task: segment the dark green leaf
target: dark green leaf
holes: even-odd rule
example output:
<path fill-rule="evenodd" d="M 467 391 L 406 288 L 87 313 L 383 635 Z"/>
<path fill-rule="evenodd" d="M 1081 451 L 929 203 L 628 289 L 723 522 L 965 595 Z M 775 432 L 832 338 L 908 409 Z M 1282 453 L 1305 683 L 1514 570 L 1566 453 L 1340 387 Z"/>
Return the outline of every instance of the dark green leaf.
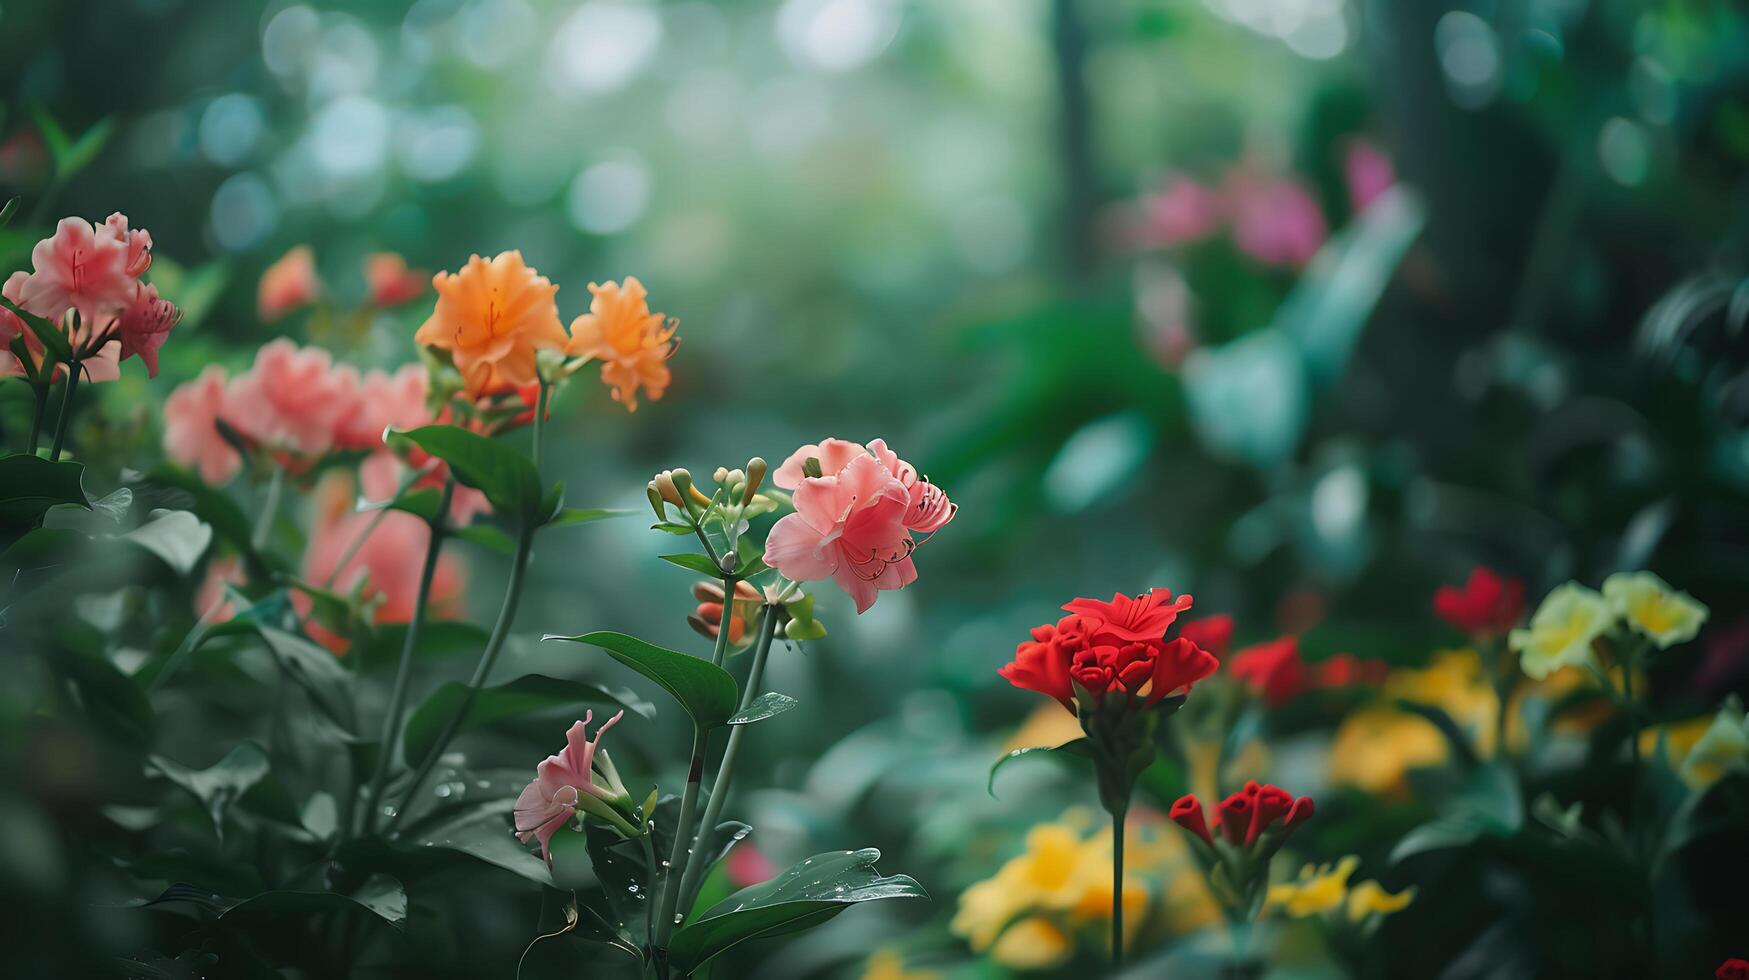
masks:
<path fill-rule="evenodd" d="M 149 743 L 154 727 L 154 713 L 144 692 L 134 679 L 124 674 L 106 658 L 99 654 L 63 648 L 53 662 L 55 667 L 75 688 L 86 713 L 96 724 L 118 737 L 143 745 Z"/>
<path fill-rule="evenodd" d="M 502 554 L 509 555 L 513 554 L 516 546 L 515 541 L 498 528 L 488 524 L 474 524 L 467 527 L 452 531 L 453 536 L 471 543 L 477 544 Z"/>
<path fill-rule="evenodd" d="M 471 815 L 468 819 L 432 828 L 418 837 L 420 847 L 433 847 L 465 854 L 479 861 L 505 870 L 538 884 L 552 885 L 552 877 L 545 863 L 513 835 L 511 823 L 501 814 Z"/>
<path fill-rule="evenodd" d="M 725 859 L 731 850 L 751 833 L 751 826 L 741 821 L 726 821 L 718 824 L 713 835 L 709 836 L 702 846 L 701 853 L 707 873 L 699 876 L 695 884 L 693 893 L 681 896 L 680 909 L 689 912 L 693 910 L 698 899 L 698 891 L 703 888 L 709 875 L 708 871 Z"/>
<path fill-rule="evenodd" d="M 697 572 L 713 578 L 721 578 L 723 574 L 721 568 L 705 555 L 693 553 L 666 555 L 658 556 L 663 560 L 683 568 Z"/>
<path fill-rule="evenodd" d="M 552 527 L 562 527 L 592 523 L 597 521 L 626 515 L 633 512 L 627 510 L 619 509 L 587 508 L 567 508 L 562 509 L 548 524 Z"/>
<path fill-rule="evenodd" d="M 651 838 L 651 848 L 660 864 L 652 878 L 640 842 L 625 839 L 612 829 L 593 822 L 586 823 L 584 836 L 589 863 L 593 876 L 600 882 L 615 920 L 640 944 L 647 938 L 649 904 L 660 892 L 666 877 L 665 859 L 672 849 L 680 802 L 678 796 L 670 795 L 660 800 L 650 818 L 656 826 Z M 576 864 L 573 847 L 568 860 L 555 852 L 555 877 L 560 876 L 562 867 Z"/>
<path fill-rule="evenodd" d="M 1011 751 L 999 758 L 992 764 L 987 781 L 987 792 L 994 798 L 994 781 L 999 770 L 1011 761 L 1025 756 L 1055 754 L 1069 755 L 1091 760 L 1093 755 L 1091 742 L 1085 738 L 1080 738 L 1058 746 L 1037 746 L 1020 748 Z"/>
<path fill-rule="evenodd" d="M 484 492 L 498 514 L 527 526 L 538 525 L 549 514 L 541 510 L 543 495 L 539 474 L 531 461 L 519 451 L 481 435 L 455 426 L 431 425 L 407 431 L 389 430 L 387 440 L 390 445 L 402 447 L 411 444 L 448 463 L 452 473 L 459 482 Z"/>
<path fill-rule="evenodd" d="M 460 620 L 429 620 L 422 624 L 413 654 L 416 659 L 479 653 L 488 639 L 488 632 L 479 626 Z M 391 668 L 398 664 L 408 627 L 405 623 L 380 624 L 358 651 L 361 665 L 366 669 Z"/>
<path fill-rule="evenodd" d="M 397 929 L 403 928 L 407 913 L 407 899 L 403 886 L 393 878 L 382 874 L 374 874 L 349 896 L 332 892 L 281 890 L 264 892 L 242 902 L 220 914 L 221 921 L 259 916 L 266 917 L 286 917 L 307 921 L 319 915 L 368 911 L 376 919 Z"/>
<path fill-rule="evenodd" d="M 288 676 L 306 691 L 313 702 L 330 720 L 349 733 L 354 725 L 350 696 L 353 679 L 331 651 L 300 636 L 257 623 L 257 631 Z"/>
<path fill-rule="evenodd" d="M 688 524 L 673 522 L 660 522 L 651 525 L 651 529 L 675 535 L 690 535 L 694 533 L 693 527 Z"/>
<path fill-rule="evenodd" d="M 429 523 L 436 518 L 438 505 L 441 499 L 441 492 L 435 488 L 425 487 L 410 489 L 391 500 L 385 501 L 366 501 L 361 503 L 357 510 L 364 512 L 385 509 L 396 510 L 411 514 Z"/>
<path fill-rule="evenodd" d="M 1462 847 L 1483 836 L 1507 837 L 1514 833 L 1523 825 L 1524 810 L 1521 792 L 1516 778 L 1509 767 L 1492 762 L 1476 767 L 1468 776 L 1463 790 L 1441 816 L 1413 830 L 1400 841 L 1390 854 L 1393 863 L 1422 852 Z"/>
<path fill-rule="evenodd" d="M 212 821 L 216 833 L 223 839 L 225 814 L 234 802 L 268 773 L 269 763 L 266 751 L 256 742 L 244 741 L 231 750 L 226 756 L 206 769 L 192 769 L 165 757 L 154 755 L 148 758 L 149 764 L 171 781 L 194 795 L 205 807 Z"/>
<path fill-rule="evenodd" d="M 51 360 L 58 362 L 70 362 L 73 354 L 71 346 L 59 324 L 24 309 L 9 299 L 0 296 L 0 304 L 20 318 L 43 346 L 44 350 Z"/>
<path fill-rule="evenodd" d="M 568 709 L 580 717 L 584 704 L 628 709 L 648 717 L 653 717 L 653 707 L 627 692 L 611 692 L 590 683 L 529 674 L 501 685 L 480 689 L 458 731 L 467 731 L 526 714 Z M 406 758 L 414 762 L 424 759 L 460 708 L 468 689 L 463 683 L 452 682 L 439 687 L 409 716 L 404 730 L 403 743 Z M 560 731 L 554 738 L 563 738 Z"/>
<path fill-rule="evenodd" d="M 15 215 L 20 198 L 13 196 L 7 200 L 4 206 L 0 208 L 0 228 L 10 223 L 11 219 Z"/>
<path fill-rule="evenodd" d="M 80 482 L 84 465 L 70 460 L 52 462 L 45 458 L 29 454 L 14 454 L 0 458 L 0 526 L 25 526 L 39 523 L 43 514 L 51 507 L 64 504 L 85 508 L 90 507 Z"/>
<path fill-rule="evenodd" d="M 707 910 L 673 935 L 670 951 L 673 962 L 683 971 L 694 971 L 720 954 L 748 940 L 783 934 L 816 925 L 856 903 L 893 898 L 927 898 L 927 894 L 916 881 L 905 875 L 883 877 L 873 868 L 881 853 L 872 847 L 856 851 L 829 852 L 811 857 L 767 882 L 745 888 Z"/>
<path fill-rule="evenodd" d="M 800 703 L 795 699 L 777 692 L 767 692 L 755 698 L 746 709 L 739 711 L 727 720 L 726 724 L 733 725 L 748 724 L 768 719 L 791 709 Z"/>
<path fill-rule="evenodd" d="M 616 660 L 656 682 L 675 698 L 700 729 L 719 727 L 735 712 L 738 693 L 737 685 L 732 675 L 708 661 L 653 645 L 629 635 L 607 631 L 598 631 L 574 637 L 547 634 L 542 640 L 560 639 L 600 647 Z"/>
<path fill-rule="evenodd" d="M 742 556 L 741 561 L 735 572 L 737 578 L 746 578 L 766 570 L 768 566 L 762 561 L 762 554 L 749 554 Z"/>

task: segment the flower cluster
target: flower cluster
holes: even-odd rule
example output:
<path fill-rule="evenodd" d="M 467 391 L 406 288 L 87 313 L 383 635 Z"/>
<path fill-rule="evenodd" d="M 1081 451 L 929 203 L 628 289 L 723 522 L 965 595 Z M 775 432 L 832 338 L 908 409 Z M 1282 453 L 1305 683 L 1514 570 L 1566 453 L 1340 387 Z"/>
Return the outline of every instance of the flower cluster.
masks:
<path fill-rule="evenodd" d="M 298 246 L 291 249 L 264 272 L 259 281 L 257 292 L 257 312 L 263 323 L 271 323 L 296 310 L 318 302 L 327 291 L 317 274 L 314 251 L 307 246 Z M 363 265 L 363 276 L 370 305 L 377 308 L 387 308 L 411 302 L 425 292 L 429 281 L 429 273 L 409 268 L 404 258 L 397 253 L 373 253 L 366 256 Z"/>
<path fill-rule="evenodd" d="M 1195 794 L 1184 795 L 1173 804 L 1167 816 L 1196 839 L 1211 890 L 1231 921 L 1238 922 L 1254 918 L 1269 880 L 1270 862 L 1295 830 L 1314 816 L 1315 804 L 1309 796 L 1296 798 L 1278 786 L 1250 781 L 1239 791 L 1231 794 L 1216 805 L 1212 824 L 1206 817 L 1203 806 Z"/>
<path fill-rule="evenodd" d="M 1523 671 L 1532 678 L 1542 678 L 1563 667 L 1574 666 L 1598 669 L 1594 645 L 1613 633 L 1625 644 L 1630 641 L 1649 648 L 1666 649 L 1694 638 L 1708 617 L 1708 608 L 1683 592 L 1676 591 L 1650 571 L 1612 574 L 1603 584 L 1601 594 L 1573 581 L 1554 588 L 1543 600 L 1525 628 L 1511 630 L 1507 642 L 1519 656 Z"/>
<path fill-rule="evenodd" d="M 1191 607 L 1192 597 L 1157 588 L 1133 597 L 1117 593 L 1109 602 L 1081 597 L 1061 607 L 1070 615 L 1032 630 L 1032 639 L 1017 646 L 1014 660 L 998 672 L 1014 686 L 1050 696 L 1073 712 L 1084 695 L 1092 703 L 1151 706 L 1170 696 L 1184 693 L 1218 669 L 1216 657 L 1183 634 L 1169 641 L 1164 638 L 1179 614 Z"/>
<path fill-rule="evenodd" d="M 1265 898 L 1269 906 L 1279 908 L 1291 918 L 1342 916 L 1351 925 L 1363 926 L 1408 907 L 1414 899 L 1417 890 L 1412 887 L 1394 894 L 1387 891 L 1374 879 L 1350 884 L 1350 879 L 1360 863 L 1357 856 L 1349 855 L 1332 864 L 1306 865 L 1296 880 L 1270 885 Z"/>
<path fill-rule="evenodd" d="M 877 438 L 865 446 L 836 438 L 800 447 L 771 476 L 776 486 L 793 492 L 794 513 L 782 517 L 772 528 L 766 543 L 765 562 L 788 578 L 801 583 L 831 578 L 853 599 L 860 614 L 872 606 L 880 591 L 898 590 L 917 578 L 912 555 L 919 542 L 912 535 L 931 535 L 951 521 L 956 509 L 944 493 Z"/>
<path fill-rule="evenodd" d="M 1298 638 L 1292 634 L 1238 650 L 1227 663 L 1227 673 L 1241 682 L 1270 707 L 1278 706 L 1309 690 L 1340 688 L 1362 685 L 1376 686 L 1382 682 L 1388 669 L 1383 661 L 1342 652 L 1310 665 L 1302 658 Z"/>
<path fill-rule="evenodd" d="M 0 290 L 5 299 L 28 313 L 52 322 L 64 335 L 83 376 L 92 382 L 118 379 L 120 361 L 137 356 L 155 378 L 158 368 L 157 353 L 182 315 L 180 309 L 160 296 L 156 286 L 139 279 L 151 266 L 152 238 L 144 229 L 130 228 L 127 216 L 117 212 L 99 226 L 78 217 L 62 218 L 52 236 L 37 243 L 31 252 L 32 272 L 15 271 Z M 0 307 L 0 375 L 34 374 L 45 358 L 44 344 L 16 313 Z"/>

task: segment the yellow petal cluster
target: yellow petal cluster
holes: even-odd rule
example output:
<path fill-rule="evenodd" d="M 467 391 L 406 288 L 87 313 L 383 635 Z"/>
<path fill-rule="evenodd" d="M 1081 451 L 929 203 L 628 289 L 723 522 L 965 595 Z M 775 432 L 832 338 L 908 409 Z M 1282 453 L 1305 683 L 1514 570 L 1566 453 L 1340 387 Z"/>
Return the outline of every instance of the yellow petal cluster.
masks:
<path fill-rule="evenodd" d="M 1272 885 L 1267 892 L 1267 905 L 1281 909 L 1288 917 L 1299 918 L 1332 914 L 1344 909 L 1349 922 L 1360 923 L 1375 915 L 1387 915 L 1407 907 L 1416 895 L 1413 888 L 1394 894 L 1388 892 L 1376 881 L 1370 879 L 1350 886 L 1349 880 L 1360 863 L 1358 857 L 1350 855 L 1333 864 L 1304 866 L 1297 881 Z"/>
<path fill-rule="evenodd" d="M 1542 679 L 1559 668 L 1593 664 L 1592 643 L 1614 624 L 1614 615 L 1603 596 L 1574 582 L 1569 582 L 1555 588 L 1545 597 L 1526 628 L 1513 629 L 1508 636 L 1509 647 L 1519 655 L 1523 672 L 1534 679 Z"/>
<path fill-rule="evenodd" d="M 1613 614 L 1634 631 L 1648 638 L 1661 650 L 1693 639 L 1708 617 L 1708 608 L 1685 593 L 1675 590 L 1656 575 L 1643 571 L 1611 575 L 1603 584 L 1602 593 Z"/>

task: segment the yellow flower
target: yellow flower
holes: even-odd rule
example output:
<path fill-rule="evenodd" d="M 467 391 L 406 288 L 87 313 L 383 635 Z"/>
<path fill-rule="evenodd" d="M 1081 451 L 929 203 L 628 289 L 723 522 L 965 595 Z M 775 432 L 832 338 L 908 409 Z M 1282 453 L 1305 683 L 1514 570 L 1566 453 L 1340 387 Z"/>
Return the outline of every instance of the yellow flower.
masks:
<path fill-rule="evenodd" d="M 867 960 L 861 980 L 941 980 L 942 975 L 939 971 L 924 969 L 907 969 L 903 957 L 898 951 L 890 949 L 881 949 L 873 953 Z"/>
<path fill-rule="evenodd" d="M 1291 917 L 1300 918 L 1322 914 L 1341 907 L 1348 893 L 1348 880 L 1358 865 L 1359 858 L 1350 854 L 1333 865 L 1314 866 L 1306 865 L 1295 882 L 1270 885 L 1267 894 L 1267 904 L 1280 907 Z"/>
<path fill-rule="evenodd" d="M 1378 707 L 1362 709 L 1349 714 L 1338 728 L 1330 747 L 1328 776 L 1332 783 L 1355 786 L 1374 794 L 1400 795 L 1407 792 L 1406 774 L 1409 770 L 1440 765 L 1448 759 L 1449 749 L 1443 734 L 1427 719 L 1395 708 Z"/>
<path fill-rule="evenodd" d="M 1469 733 L 1479 753 L 1486 756 L 1492 753 L 1499 707 L 1498 697 L 1478 653 L 1472 649 L 1437 651 L 1427 667 L 1419 669 L 1400 668 L 1391 672 L 1382 688 L 1385 696 L 1439 708 L 1461 728 Z"/>
<path fill-rule="evenodd" d="M 1000 965 L 1017 970 L 1042 970 L 1057 967 L 1069 958 L 1074 948 L 1073 940 L 1062 928 L 1043 917 L 1033 916 L 1015 923 L 1002 933 L 990 950 L 991 958 Z"/>
<path fill-rule="evenodd" d="M 1749 715 L 1744 714 L 1740 704 L 1732 703 L 1721 709 L 1681 763 L 1678 773 L 1687 785 L 1697 789 L 1710 785 L 1722 776 L 1726 770 L 1749 763 Z"/>
<path fill-rule="evenodd" d="M 588 287 L 593 296 L 589 313 L 576 317 L 571 326 L 571 336 L 565 352 L 574 356 L 583 356 L 602 361 L 601 380 L 613 388 L 613 398 L 625 403 L 629 412 L 637 408 L 636 392 L 641 385 L 653 401 L 661 398 L 672 377 L 666 363 L 679 343 L 672 339 L 678 323 L 649 310 L 646 289 L 636 277 L 627 276 L 623 285 L 610 281 L 604 284 L 591 283 Z"/>
<path fill-rule="evenodd" d="M 1649 637 L 1661 650 L 1693 639 L 1708 616 L 1708 608 L 1683 592 L 1675 591 L 1655 574 L 1642 572 L 1612 574 L 1602 585 L 1603 595 L 1614 613 L 1637 632 Z"/>
<path fill-rule="evenodd" d="M 1271 906 L 1279 907 L 1292 918 L 1326 915 L 1345 908 L 1349 922 L 1360 923 L 1370 916 L 1391 914 L 1408 906 L 1416 895 L 1413 888 L 1393 895 L 1373 880 L 1366 880 L 1350 886 L 1348 882 L 1360 862 L 1357 856 L 1349 855 L 1332 864 L 1304 867 L 1297 881 L 1269 886 L 1266 902 Z"/>
<path fill-rule="evenodd" d="M 438 273 L 433 280 L 438 296 L 433 313 L 416 332 L 415 342 L 448 351 L 472 398 L 503 393 L 536 383 L 536 350 L 562 350 L 568 340 L 560 322 L 554 298 L 558 288 L 525 264 L 519 251 L 506 251 L 489 260 L 473 255 L 459 273 Z"/>
<path fill-rule="evenodd" d="M 1367 880 L 1359 883 L 1350 890 L 1347 905 L 1349 922 L 1360 923 L 1373 914 L 1388 915 L 1406 908 L 1415 899 L 1416 889 L 1411 887 L 1393 895 L 1387 892 L 1375 880 Z"/>
<path fill-rule="evenodd" d="M 1581 666 L 1593 662 L 1591 646 L 1593 641 L 1613 625 L 1614 616 L 1601 594 L 1569 581 L 1548 593 L 1532 617 L 1528 628 L 1514 629 L 1509 634 L 1509 647 L 1520 656 L 1522 670 L 1533 679 L 1542 679 L 1555 670 L 1567 666 Z"/>

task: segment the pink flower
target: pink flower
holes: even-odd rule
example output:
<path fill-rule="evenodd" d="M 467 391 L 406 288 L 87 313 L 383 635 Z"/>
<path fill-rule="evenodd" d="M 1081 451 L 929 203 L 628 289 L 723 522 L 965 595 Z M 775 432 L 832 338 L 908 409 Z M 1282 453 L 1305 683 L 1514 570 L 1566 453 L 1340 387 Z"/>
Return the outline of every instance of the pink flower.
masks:
<path fill-rule="evenodd" d="M 1212 189 L 1181 175 L 1174 175 L 1164 189 L 1147 197 L 1144 201 L 1145 213 L 1143 235 L 1148 244 L 1165 247 L 1193 242 L 1206 237 L 1215 231 L 1222 217 L 1223 205 L 1219 195 Z"/>
<path fill-rule="evenodd" d="M 1348 142 L 1344 157 L 1344 174 L 1351 208 L 1356 212 L 1364 210 L 1395 183 L 1394 167 L 1390 158 L 1368 141 L 1357 139 Z"/>
<path fill-rule="evenodd" d="M 33 354 L 33 364 L 40 358 L 41 344 L 20 317 L 7 308 L 0 306 L 0 377 L 24 374 L 24 368 L 11 348 L 13 340 L 21 336 L 25 339 L 26 348 Z M 29 279 L 29 274 L 23 271 L 16 271 L 0 287 L 0 295 L 15 303 L 20 303 L 23 285 Z"/>
<path fill-rule="evenodd" d="M 883 439 L 876 439 L 864 446 L 843 439 L 829 438 L 820 443 L 804 445 L 789 457 L 772 475 L 773 483 L 781 489 L 795 490 L 802 484 L 807 460 L 817 460 L 822 477 L 835 477 L 858 457 L 872 455 L 901 483 L 907 494 L 906 528 L 921 535 L 931 533 L 950 522 L 957 509 L 939 488 L 920 477 L 916 469 L 889 449 Z"/>
<path fill-rule="evenodd" d="M 263 273 L 258 285 L 258 313 L 263 322 L 272 322 L 294 309 L 307 305 L 312 302 L 320 292 L 320 283 L 317 277 L 312 250 L 307 246 L 299 246 L 290 250 Z"/>
<path fill-rule="evenodd" d="M 195 468 L 203 481 L 212 486 L 223 486 L 233 478 L 241 465 L 241 458 L 236 450 L 220 433 L 215 424 L 224 415 L 227 404 L 226 371 L 215 365 L 209 365 L 196 379 L 176 387 L 164 404 L 164 448 L 168 456 L 179 464 Z"/>
<path fill-rule="evenodd" d="M 388 307 L 402 304 L 417 298 L 424 293 L 431 280 L 430 274 L 422 270 L 410 270 L 402 256 L 395 253 L 374 253 L 366 257 L 364 269 L 367 286 L 371 301 L 375 306 Z"/>
<path fill-rule="evenodd" d="M 234 556 L 226 555 L 209 562 L 201 586 L 197 591 L 194 604 L 196 614 L 213 624 L 227 622 L 235 616 L 234 604 L 225 596 L 224 588 L 228 584 L 242 584 L 245 580 L 244 570 L 240 561 Z"/>
<path fill-rule="evenodd" d="M 122 312 L 119 321 L 120 346 L 119 359 L 137 355 L 146 366 L 150 377 L 156 377 L 158 370 L 157 352 L 181 317 L 181 310 L 167 300 L 161 299 L 155 285 L 143 284 L 136 290 L 134 298 Z"/>
<path fill-rule="evenodd" d="M 779 869 L 752 841 L 744 841 L 732 850 L 724 860 L 724 869 L 732 884 L 738 888 L 742 888 L 770 880 L 778 875 Z"/>
<path fill-rule="evenodd" d="M 1258 261 L 1269 265 L 1299 267 L 1309 262 L 1321 246 L 1327 234 L 1326 224 L 1318 205 L 1304 186 L 1294 180 L 1257 178 L 1236 167 L 1226 178 L 1224 189 L 1233 214 L 1235 244 L 1240 250 Z"/>
<path fill-rule="evenodd" d="M 384 430 L 390 426 L 401 429 L 418 427 L 432 422 L 432 414 L 426 403 L 429 386 L 427 370 L 419 364 L 407 364 L 391 374 L 374 369 L 365 373 L 357 387 L 353 410 L 340 417 L 334 437 L 335 446 L 345 449 L 378 449 L 382 447 Z"/>
<path fill-rule="evenodd" d="M 366 499 L 379 502 L 391 499 L 401 485 L 407 466 L 396 454 L 386 448 L 367 457 L 359 466 L 359 476 L 363 495 Z M 455 527 L 465 527 L 480 513 L 490 513 L 491 507 L 483 492 L 458 483 L 453 489 L 449 514 L 450 524 Z M 435 465 L 423 472 L 413 484 L 414 488 L 441 489 L 446 472 L 446 464 L 432 460 Z"/>
<path fill-rule="evenodd" d="M 123 213 L 115 212 L 110 215 L 106 221 L 103 232 L 127 247 L 127 256 L 124 268 L 126 274 L 137 279 L 150 267 L 152 260 L 151 250 L 153 243 L 150 234 L 143 229 L 129 229 L 129 221 Z"/>
<path fill-rule="evenodd" d="M 248 437 L 273 449 L 289 451 L 304 457 L 318 456 L 333 446 L 339 420 L 353 414 L 357 405 L 356 374 L 348 369 L 336 369 L 328 352 L 319 348 L 301 348 L 283 337 L 260 347 L 251 371 L 236 380 L 230 394 L 233 414 L 226 419 Z"/>
<path fill-rule="evenodd" d="M 865 452 L 853 458 L 832 476 L 803 478 L 794 493 L 795 513 L 784 516 L 769 532 L 764 560 L 794 581 L 811 581 L 832 577 L 853 599 L 860 614 L 874 603 L 879 590 L 897 590 L 915 579 L 916 573 L 910 554 L 914 545 L 905 524 L 911 496 L 901 481 L 882 463 Z"/>
<path fill-rule="evenodd" d="M 574 723 L 567 732 L 567 744 L 560 754 L 551 756 L 537 766 L 537 775 L 520 794 L 514 805 L 514 817 L 517 836 L 525 844 L 533 837 L 540 841 L 543 859 L 550 861 L 550 838 L 571 819 L 585 795 L 604 801 L 614 801 L 618 794 L 596 783 L 594 777 L 595 758 L 601 738 L 624 714 L 623 709 L 601 725 L 592 741 L 588 738 L 587 726 L 592 720 L 592 712 L 586 711 L 585 719 Z"/>
<path fill-rule="evenodd" d="M 32 250 L 33 273 L 23 283 L 18 304 L 31 312 L 51 320 L 60 320 L 69 309 L 77 311 L 84 327 L 95 328 L 104 325 L 132 300 L 138 282 L 129 272 L 130 243 L 116 237 L 107 226 L 102 232 L 80 217 L 67 217 L 60 221 L 53 236 L 39 242 Z"/>

